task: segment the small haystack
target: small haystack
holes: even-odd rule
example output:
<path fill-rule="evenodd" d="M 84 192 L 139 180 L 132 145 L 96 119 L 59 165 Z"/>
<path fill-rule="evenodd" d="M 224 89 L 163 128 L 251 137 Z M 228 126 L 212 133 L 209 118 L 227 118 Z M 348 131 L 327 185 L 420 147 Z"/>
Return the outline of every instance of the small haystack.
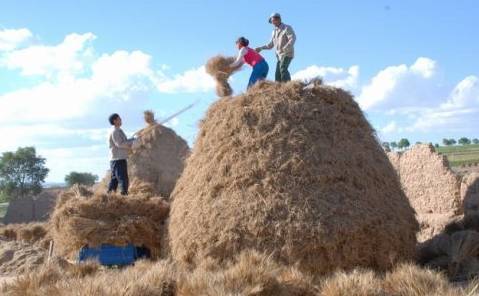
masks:
<path fill-rule="evenodd" d="M 395 262 L 411 258 L 414 254 L 418 226 L 413 210 L 401 189 L 398 179 L 384 152 L 376 140 L 374 132 L 350 94 L 337 88 L 316 84 L 307 87 L 298 81 L 282 84 L 261 82 L 242 96 L 221 99 L 211 107 L 202 123 L 195 147 L 173 192 L 169 234 L 173 258 L 181 262 L 198 264 L 209 257 L 218 261 L 227 261 L 243 250 L 251 248 L 267 253 L 288 264 L 297 264 L 303 270 L 318 273 L 326 273 L 341 268 L 350 269 L 357 266 L 371 267 L 381 270 L 389 269 Z"/>
<path fill-rule="evenodd" d="M 168 198 L 184 168 L 184 162 L 189 154 L 189 148 L 187 143 L 171 129 L 162 125 L 153 123 L 137 133 L 138 137 L 138 141 L 133 147 L 132 151 L 128 159 L 128 166 L 130 179 L 136 178 L 144 182 L 152 184 L 155 192 L 160 195 Z M 147 120 L 153 120 L 149 122 L 154 122 L 154 118 L 149 115 Z"/>
<path fill-rule="evenodd" d="M 388 153 L 391 162 L 395 167 L 400 178 L 403 189 L 411 204 L 416 211 L 421 227 L 421 231 L 418 236 L 418 241 L 423 241 L 431 238 L 435 235 L 441 232 L 445 225 L 453 218 L 461 214 L 463 210 L 460 190 L 461 180 L 449 167 L 448 161 L 445 156 L 437 154 L 433 146 L 429 144 L 419 144 L 401 154 L 397 153 Z"/>
<path fill-rule="evenodd" d="M 162 197 L 155 197 L 150 194 L 151 190 L 142 189 L 142 193 L 136 192 L 133 186 L 132 193 L 127 197 L 117 195 L 95 194 L 89 193 L 80 195 L 80 191 L 71 191 L 63 194 L 51 218 L 51 234 L 55 244 L 55 248 L 59 256 L 77 254 L 80 248 L 86 245 L 94 247 L 103 244 L 126 245 L 130 243 L 150 249 L 153 257 L 160 257 L 164 235 L 164 221 L 168 218 L 169 207 L 167 202 Z"/>
<path fill-rule="evenodd" d="M 217 84 L 216 88 L 216 92 L 219 97 L 224 97 L 232 95 L 233 91 L 228 81 L 229 77 L 241 67 L 231 68 L 230 65 L 235 61 L 235 57 L 225 57 L 221 55 L 217 55 L 207 61 L 206 68 L 206 72 L 210 75 L 216 80 Z"/>
<path fill-rule="evenodd" d="M 32 271 L 44 263 L 47 253 L 47 251 L 41 247 L 32 245 L 25 242 L 12 240 L 7 240 L 3 238 L 0 238 L 0 276 L 14 275 Z"/>
<path fill-rule="evenodd" d="M 5 216 L 3 219 L 3 223 L 7 224 L 14 223 L 28 223 L 38 221 L 47 221 L 55 205 L 57 198 L 62 189 L 52 188 L 42 190 L 42 192 L 37 195 L 14 199 L 10 202 Z"/>

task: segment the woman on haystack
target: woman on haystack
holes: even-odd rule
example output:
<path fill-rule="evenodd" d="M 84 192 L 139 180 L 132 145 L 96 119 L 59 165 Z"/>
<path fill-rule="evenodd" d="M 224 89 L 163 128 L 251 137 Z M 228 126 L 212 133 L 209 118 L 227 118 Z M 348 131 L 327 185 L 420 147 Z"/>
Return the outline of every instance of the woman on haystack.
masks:
<path fill-rule="evenodd" d="M 250 41 L 244 37 L 237 38 L 236 44 L 239 51 L 237 58 L 230 66 L 233 70 L 234 69 L 238 68 L 245 63 L 249 65 L 253 68 L 249 81 L 248 85 L 248 89 L 252 86 L 258 81 L 266 79 L 269 70 L 269 66 L 263 57 L 256 51 L 248 46 Z"/>

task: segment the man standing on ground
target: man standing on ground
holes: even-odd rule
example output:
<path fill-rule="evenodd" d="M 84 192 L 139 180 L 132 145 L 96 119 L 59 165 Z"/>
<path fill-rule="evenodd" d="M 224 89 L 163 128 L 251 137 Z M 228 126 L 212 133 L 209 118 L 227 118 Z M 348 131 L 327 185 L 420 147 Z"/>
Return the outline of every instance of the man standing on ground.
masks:
<path fill-rule="evenodd" d="M 121 128 L 122 122 L 121 117 L 115 113 L 109 117 L 109 121 L 113 128 L 109 136 L 109 144 L 111 159 L 110 164 L 111 176 L 111 180 L 108 187 L 108 193 L 116 192 L 119 183 L 121 187 L 121 195 L 128 195 L 128 188 L 129 184 L 127 168 L 127 164 L 128 152 L 132 145 L 133 140 L 129 140 Z"/>
<path fill-rule="evenodd" d="M 290 81 L 291 77 L 288 68 L 291 62 L 294 57 L 294 44 L 296 40 L 296 36 L 291 26 L 282 23 L 281 17 L 279 13 L 273 13 L 269 19 L 269 23 L 273 24 L 274 28 L 271 41 L 267 44 L 261 47 L 256 48 L 256 51 L 259 52 L 264 49 L 271 49 L 274 47 L 276 51 L 277 62 L 275 77 L 276 82 L 283 82 Z"/>

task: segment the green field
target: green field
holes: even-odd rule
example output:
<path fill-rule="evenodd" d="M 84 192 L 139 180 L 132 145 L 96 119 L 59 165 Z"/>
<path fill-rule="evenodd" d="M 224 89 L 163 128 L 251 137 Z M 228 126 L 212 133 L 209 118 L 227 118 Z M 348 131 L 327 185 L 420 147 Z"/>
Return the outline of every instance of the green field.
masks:
<path fill-rule="evenodd" d="M 472 145 L 441 146 L 435 149 L 437 152 L 444 155 L 448 158 L 450 165 L 454 167 L 461 166 L 466 166 L 479 164 L 479 145 L 470 144 Z"/>

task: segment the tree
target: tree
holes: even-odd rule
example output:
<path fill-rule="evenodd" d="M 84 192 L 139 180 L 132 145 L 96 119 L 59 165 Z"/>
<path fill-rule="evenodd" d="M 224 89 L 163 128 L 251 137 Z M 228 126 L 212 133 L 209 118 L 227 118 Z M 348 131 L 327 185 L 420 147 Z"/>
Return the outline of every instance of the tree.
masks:
<path fill-rule="evenodd" d="M 382 146 L 386 152 L 390 152 L 391 150 L 391 148 L 389 142 L 384 142 L 383 141 Z"/>
<path fill-rule="evenodd" d="M 394 149 L 398 148 L 398 144 L 394 141 L 390 143 L 390 147 L 394 150 Z"/>
<path fill-rule="evenodd" d="M 440 147 L 438 143 L 434 144 L 435 149 L 436 148 L 439 148 Z"/>
<path fill-rule="evenodd" d="M 463 137 L 459 139 L 458 142 L 459 144 L 463 145 L 467 145 L 471 144 L 471 140 L 465 137 Z"/>
<path fill-rule="evenodd" d="M 403 149 L 408 148 L 410 145 L 410 143 L 408 139 L 404 138 L 402 138 L 398 143 L 398 148 Z"/>
<path fill-rule="evenodd" d="M 473 145 L 474 144 L 479 144 L 479 139 L 475 138 L 472 140 Z"/>
<path fill-rule="evenodd" d="M 42 185 L 49 171 L 45 166 L 46 159 L 36 155 L 36 151 L 34 147 L 19 147 L 16 152 L 4 152 L 0 158 L 0 189 L 3 195 L 7 195 L 9 198 L 16 197 L 22 198 L 31 194 L 38 194 L 42 189 Z"/>
<path fill-rule="evenodd" d="M 457 143 L 455 139 L 449 139 L 450 145 L 455 145 Z"/>
<path fill-rule="evenodd" d="M 450 140 L 445 138 L 442 140 L 442 143 L 446 146 L 450 146 L 452 144 Z"/>
<path fill-rule="evenodd" d="M 65 177 L 65 181 L 69 187 L 70 187 L 76 184 L 81 185 L 85 185 L 90 186 L 95 184 L 99 177 L 96 175 L 90 173 L 84 172 L 86 173 L 76 172 L 71 172 L 66 176 Z"/>

